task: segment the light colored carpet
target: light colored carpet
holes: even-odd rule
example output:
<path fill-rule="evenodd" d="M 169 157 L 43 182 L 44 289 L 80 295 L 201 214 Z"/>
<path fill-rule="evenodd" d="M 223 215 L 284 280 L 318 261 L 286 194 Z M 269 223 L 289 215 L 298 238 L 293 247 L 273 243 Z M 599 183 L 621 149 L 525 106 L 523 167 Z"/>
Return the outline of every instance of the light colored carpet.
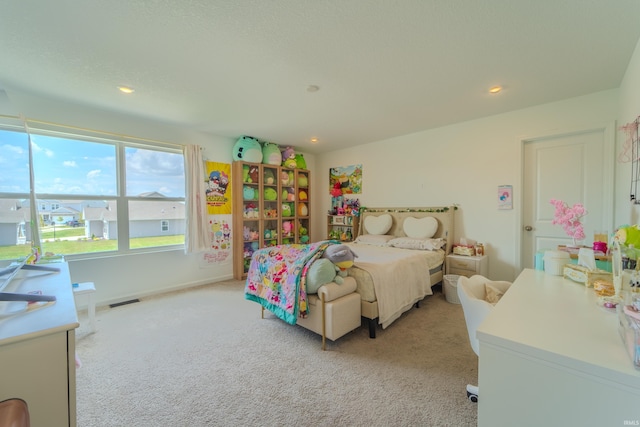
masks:
<path fill-rule="evenodd" d="M 77 372 L 77 412 L 79 427 L 141 426 L 472 426 L 477 424 L 477 406 L 466 399 L 466 383 L 477 383 L 477 359 L 469 344 L 461 306 L 448 303 L 440 292 L 428 297 L 385 330 L 378 328 L 378 337 L 371 340 L 366 325 L 334 342 L 328 340 L 327 351 L 321 351 L 321 337 L 298 326 L 290 326 L 267 312 L 265 319 L 260 319 L 260 305 L 244 299 L 243 282 L 229 281 L 144 299 L 135 304 L 97 310 L 97 333 L 89 334 L 85 314 L 80 315 L 81 326 L 76 333 L 77 352 L 83 365 Z"/>

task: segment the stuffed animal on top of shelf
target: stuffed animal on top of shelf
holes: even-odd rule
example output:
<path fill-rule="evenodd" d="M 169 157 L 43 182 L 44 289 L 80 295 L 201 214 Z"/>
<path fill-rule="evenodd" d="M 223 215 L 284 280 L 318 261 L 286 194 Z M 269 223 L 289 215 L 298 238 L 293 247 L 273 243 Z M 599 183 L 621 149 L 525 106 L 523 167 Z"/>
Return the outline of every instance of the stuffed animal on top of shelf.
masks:
<path fill-rule="evenodd" d="M 295 151 L 292 146 L 287 146 L 282 152 L 282 166 L 292 169 L 296 168 L 297 164 L 295 158 Z"/>
<path fill-rule="evenodd" d="M 232 156 L 234 161 L 241 161 L 253 163 L 261 163 L 263 157 L 262 148 L 258 140 L 249 136 L 241 136 L 236 142 L 233 147 L 233 151 Z"/>
<path fill-rule="evenodd" d="M 275 143 L 265 142 L 262 148 L 263 159 L 261 163 L 266 164 L 280 166 L 282 162 L 282 154 L 279 148 Z"/>
<path fill-rule="evenodd" d="M 303 154 L 299 153 L 300 154 L 295 154 L 296 166 L 297 168 L 302 169 L 307 169 L 306 161 L 303 156 Z"/>

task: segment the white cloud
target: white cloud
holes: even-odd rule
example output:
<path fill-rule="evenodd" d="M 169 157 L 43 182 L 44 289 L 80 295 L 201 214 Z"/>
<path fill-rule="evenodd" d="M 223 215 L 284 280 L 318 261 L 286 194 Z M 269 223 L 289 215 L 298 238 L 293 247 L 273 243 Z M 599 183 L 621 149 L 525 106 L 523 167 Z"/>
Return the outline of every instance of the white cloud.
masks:
<path fill-rule="evenodd" d="M 94 179 L 100 176 L 101 174 L 101 170 L 99 169 L 95 169 L 97 170 L 92 170 L 87 173 L 87 178 L 90 179 Z"/>
<path fill-rule="evenodd" d="M 76 167 L 78 166 L 76 162 L 72 160 L 68 161 L 64 161 L 63 164 L 66 167 Z"/>

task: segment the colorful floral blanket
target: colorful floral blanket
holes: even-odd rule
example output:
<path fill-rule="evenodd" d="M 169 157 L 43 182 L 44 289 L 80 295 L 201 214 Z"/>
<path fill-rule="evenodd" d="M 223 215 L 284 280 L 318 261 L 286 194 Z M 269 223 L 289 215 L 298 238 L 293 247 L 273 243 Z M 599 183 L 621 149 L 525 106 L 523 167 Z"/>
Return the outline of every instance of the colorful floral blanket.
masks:
<path fill-rule="evenodd" d="M 260 249 L 255 252 L 252 257 L 245 287 L 245 298 L 257 302 L 283 320 L 291 324 L 296 324 L 298 317 L 306 317 L 308 311 L 305 281 L 307 271 L 312 262 L 321 256 L 326 248 L 334 242 L 328 241 L 322 241 L 316 243 L 283 245 Z"/>

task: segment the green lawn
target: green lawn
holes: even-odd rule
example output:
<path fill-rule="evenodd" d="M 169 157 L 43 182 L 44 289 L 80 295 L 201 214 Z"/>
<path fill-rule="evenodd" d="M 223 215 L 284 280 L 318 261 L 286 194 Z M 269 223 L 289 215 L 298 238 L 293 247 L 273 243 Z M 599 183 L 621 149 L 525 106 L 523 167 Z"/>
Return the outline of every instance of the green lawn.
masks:
<path fill-rule="evenodd" d="M 79 240 L 60 240 L 65 238 L 77 236 L 83 236 L 83 227 L 73 228 L 69 227 L 63 228 L 56 227 L 55 241 L 53 235 L 53 230 L 46 230 L 41 233 L 41 240 L 43 243 L 43 252 L 51 252 L 55 254 L 67 255 L 74 254 L 98 252 L 113 251 L 117 251 L 117 241 L 98 239 L 93 240 L 83 238 Z M 164 246 L 180 244 L 184 244 L 184 235 L 173 235 L 131 239 L 130 244 L 131 249 Z M 10 246 L 0 246 L 0 259 L 15 259 L 26 255 L 31 252 L 31 247 L 29 243 L 28 245 Z"/>

